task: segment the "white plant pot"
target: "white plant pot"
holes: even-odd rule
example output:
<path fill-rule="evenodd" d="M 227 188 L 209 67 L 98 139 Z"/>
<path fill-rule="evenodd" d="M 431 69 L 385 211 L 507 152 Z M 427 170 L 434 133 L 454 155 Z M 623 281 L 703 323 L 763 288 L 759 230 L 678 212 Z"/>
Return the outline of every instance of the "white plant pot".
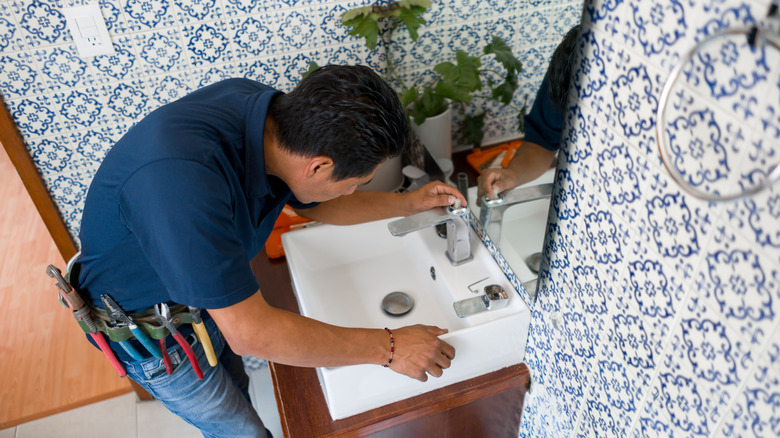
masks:
<path fill-rule="evenodd" d="M 450 160 L 452 156 L 452 105 L 448 105 L 447 110 L 436 116 L 427 118 L 423 124 L 417 125 L 412 121 L 410 125 L 424 146 L 425 145 L 433 157 L 437 159 L 445 159 Z"/>
<path fill-rule="evenodd" d="M 373 179 L 368 184 L 358 187 L 357 190 L 362 191 L 378 191 L 393 192 L 400 188 L 403 183 L 402 165 L 401 156 L 397 156 L 384 162 L 377 171 Z"/>

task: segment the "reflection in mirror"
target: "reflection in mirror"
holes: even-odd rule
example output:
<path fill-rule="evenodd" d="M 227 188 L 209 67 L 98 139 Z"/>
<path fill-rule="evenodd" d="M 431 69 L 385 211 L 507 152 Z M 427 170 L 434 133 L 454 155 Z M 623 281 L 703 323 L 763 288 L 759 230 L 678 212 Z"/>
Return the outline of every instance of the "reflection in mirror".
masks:
<path fill-rule="evenodd" d="M 502 194 L 499 201 L 483 201 L 477 206 L 477 187 L 471 187 L 468 192 L 469 206 L 472 212 L 480 221 L 489 237 L 516 275 L 518 280 L 535 300 L 538 273 L 546 226 L 555 170 L 550 168 L 540 177 L 535 180 L 517 187 Z"/>
<path fill-rule="evenodd" d="M 540 252 L 543 244 L 554 172 L 550 167 L 555 161 L 562 137 L 565 115 L 570 105 L 568 93 L 580 29 L 580 25 L 574 25 L 567 33 L 555 49 L 530 111 L 524 118 L 525 126 L 525 137 L 512 159 L 506 164 L 483 170 L 478 180 L 478 185 L 470 195 L 472 212 L 479 211 L 480 222 L 490 238 L 531 296 L 535 300 L 539 266 L 541 262 Z M 497 164 L 503 160 L 494 160 Z"/>

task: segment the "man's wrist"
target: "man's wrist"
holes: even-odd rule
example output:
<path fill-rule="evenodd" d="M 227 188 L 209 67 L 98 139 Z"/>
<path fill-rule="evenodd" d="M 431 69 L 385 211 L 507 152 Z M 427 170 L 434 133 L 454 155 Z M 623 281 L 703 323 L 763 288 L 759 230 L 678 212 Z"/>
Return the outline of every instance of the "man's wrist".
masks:
<path fill-rule="evenodd" d="M 384 364 L 383 367 L 388 368 L 392 363 L 394 356 L 395 347 L 394 336 L 392 331 L 386 327 L 383 329 L 389 334 L 390 342 L 389 353 L 389 357 L 387 363 Z"/>

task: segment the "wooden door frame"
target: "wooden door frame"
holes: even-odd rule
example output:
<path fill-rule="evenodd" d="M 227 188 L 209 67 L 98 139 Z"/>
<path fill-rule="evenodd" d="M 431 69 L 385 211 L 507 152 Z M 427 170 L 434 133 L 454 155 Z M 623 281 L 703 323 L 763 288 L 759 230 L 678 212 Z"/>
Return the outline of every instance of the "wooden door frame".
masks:
<path fill-rule="evenodd" d="M 65 261 L 70 260 L 78 251 L 75 241 L 71 235 L 34 162 L 27 148 L 19 130 L 12 118 L 4 100 L 0 97 L 0 140 L 27 191 L 59 251 Z M 150 400 L 154 399 L 145 390 L 132 380 L 128 379 L 137 396 L 142 400 Z"/>
<path fill-rule="evenodd" d="M 4 100 L 0 99 L 0 142 L 3 146 L 29 194 L 35 206 L 64 260 L 68 261 L 77 251 L 77 247 L 31 156 L 26 146 L 19 130 L 12 118 Z"/>

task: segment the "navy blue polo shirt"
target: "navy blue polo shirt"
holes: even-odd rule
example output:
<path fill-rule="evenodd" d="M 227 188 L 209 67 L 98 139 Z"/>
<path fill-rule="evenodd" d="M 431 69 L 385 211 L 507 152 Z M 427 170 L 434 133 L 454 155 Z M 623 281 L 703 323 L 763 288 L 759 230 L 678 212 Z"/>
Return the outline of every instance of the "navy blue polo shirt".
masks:
<path fill-rule="evenodd" d="M 556 151 L 560 148 L 563 130 L 564 114 L 553 104 L 548 77 L 546 73 L 537 93 L 531 109 L 524 119 L 525 133 L 524 140 L 537 144 L 549 150 Z"/>
<path fill-rule="evenodd" d="M 266 174 L 263 149 L 263 132 L 270 102 L 279 91 L 251 80 L 229 79 L 194 92 L 149 114 L 122 137 L 106 156 L 90 185 L 82 219 L 80 236 L 82 255 L 78 285 L 85 298 L 100 306 L 100 294 L 109 293 L 126 312 L 142 311 L 163 302 L 184 304 L 206 309 L 221 308 L 235 304 L 254 294 L 259 288 L 249 262 L 262 248 L 285 203 L 301 208 L 313 206 L 299 203 L 282 180 Z"/>

